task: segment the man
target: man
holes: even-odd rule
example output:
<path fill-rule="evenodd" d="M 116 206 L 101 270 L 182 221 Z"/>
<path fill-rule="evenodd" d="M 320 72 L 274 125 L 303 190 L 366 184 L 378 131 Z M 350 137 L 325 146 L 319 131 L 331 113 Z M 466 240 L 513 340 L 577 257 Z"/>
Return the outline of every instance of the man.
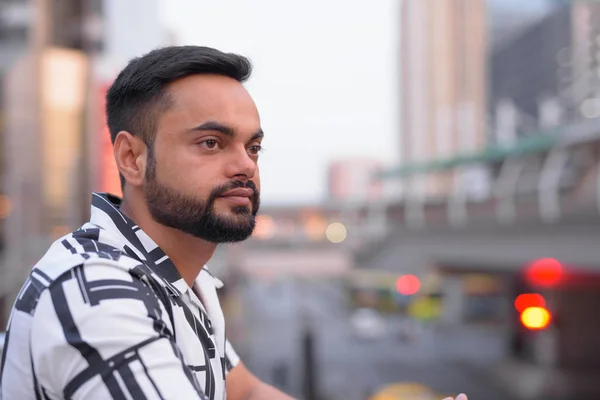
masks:
<path fill-rule="evenodd" d="M 208 48 L 188 46 L 162 48 L 130 62 L 117 78 L 107 94 L 107 116 L 117 164 L 123 184 L 123 201 L 111 195 L 93 193 L 91 220 L 79 230 L 56 241 L 32 271 L 17 300 L 11 315 L 2 364 L 0 397 L 5 400 L 53 399 L 226 399 L 287 399 L 291 398 L 260 381 L 247 370 L 226 339 L 223 317 L 215 289 L 221 285 L 204 267 L 219 243 L 243 241 L 252 234 L 259 205 L 260 183 L 257 164 L 263 137 L 257 108 L 242 84 L 252 73 L 248 59 Z"/>
<path fill-rule="evenodd" d="M 252 234 L 259 205 L 260 184 L 258 162 L 263 135 L 256 106 L 242 84 L 251 74 L 251 65 L 246 58 L 204 47 L 187 46 L 162 48 L 130 62 L 117 78 L 107 94 L 107 118 L 123 189 L 123 200 L 107 194 L 93 193 L 91 220 L 79 230 L 56 241 L 32 271 L 16 300 L 10 320 L 0 378 L 0 396 L 3 400 L 58 399 L 147 399 L 274 400 L 291 398 L 259 380 L 248 371 L 226 339 L 223 314 L 215 291 L 222 284 L 204 268 L 218 244 L 242 241 Z"/>

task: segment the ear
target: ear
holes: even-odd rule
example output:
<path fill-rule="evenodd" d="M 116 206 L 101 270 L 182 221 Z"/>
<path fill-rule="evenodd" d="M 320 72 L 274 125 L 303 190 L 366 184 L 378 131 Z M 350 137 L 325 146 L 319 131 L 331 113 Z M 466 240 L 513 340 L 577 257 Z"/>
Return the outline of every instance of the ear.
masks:
<path fill-rule="evenodd" d="M 120 174 L 124 177 L 128 185 L 137 186 L 141 186 L 143 182 L 145 174 L 147 150 L 145 143 L 139 138 L 126 131 L 122 131 L 118 133 L 114 143 L 113 149 L 115 161 Z"/>

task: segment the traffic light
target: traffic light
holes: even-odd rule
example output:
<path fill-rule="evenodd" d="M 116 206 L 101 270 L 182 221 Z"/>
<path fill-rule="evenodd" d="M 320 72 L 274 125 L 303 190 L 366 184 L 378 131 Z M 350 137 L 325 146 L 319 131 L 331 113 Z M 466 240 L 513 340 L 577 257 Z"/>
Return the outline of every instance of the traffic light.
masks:
<path fill-rule="evenodd" d="M 521 294 L 515 299 L 514 304 L 517 311 L 521 313 L 526 309 L 532 307 L 545 307 L 546 305 L 545 299 L 542 295 L 535 293 L 524 293 L 526 294 Z"/>
<path fill-rule="evenodd" d="M 413 295 L 417 293 L 420 289 L 421 285 L 420 279 L 414 275 L 403 275 L 398 278 L 396 282 L 396 288 L 399 293 L 406 296 Z"/>
<path fill-rule="evenodd" d="M 546 328 L 551 323 L 552 317 L 549 311 L 544 307 L 529 307 L 524 310 L 521 313 L 520 319 L 524 327 L 531 330 L 542 330 Z"/>
<path fill-rule="evenodd" d="M 542 330 L 548 327 L 552 320 L 552 316 L 546 307 L 546 301 L 542 295 L 535 293 L 525 293 L 518 295 L 514 302 L 515 309 L 520 313 L 520 322 L 526 329 L 533 330 Z"/>
<path fill-rule="evenodd" d="M 525 279 L 532 287 L 555 287 L 560 282 L 563 275 L 563 268 L 560 262 L 551 258 L 542 258 L 534 261 L 527 266 L 525 270 Z"/>

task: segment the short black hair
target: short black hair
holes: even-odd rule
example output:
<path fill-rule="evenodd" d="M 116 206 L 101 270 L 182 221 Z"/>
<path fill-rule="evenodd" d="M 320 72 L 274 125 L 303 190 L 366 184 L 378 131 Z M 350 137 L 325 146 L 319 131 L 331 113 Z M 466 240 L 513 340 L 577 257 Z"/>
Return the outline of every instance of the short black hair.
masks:
<path fill-rule="evenodd" d="M 117 135 L 121 131 L 126 131 L 142 138 L 148 147 L 152 148 L 159 114 L 168 109 L 171 104 L 171 99 L 166 91 L 165 86 L 172 82 L 191 75 L 200 74 L 214 74 L 229 77 L 243 83 L 249 78 L 252 72 L 252 63 L 245 57 L 231 53 L 225 53 L 213 48 L 200 46 L 170 46 L 157 49 L 130 61 L 126 67 L 121 71 L 109 89 L 106 96 L 106 110 L 107 122 L 113 145 Z M 124 181 L 121 175 L 122 186 Z"/>

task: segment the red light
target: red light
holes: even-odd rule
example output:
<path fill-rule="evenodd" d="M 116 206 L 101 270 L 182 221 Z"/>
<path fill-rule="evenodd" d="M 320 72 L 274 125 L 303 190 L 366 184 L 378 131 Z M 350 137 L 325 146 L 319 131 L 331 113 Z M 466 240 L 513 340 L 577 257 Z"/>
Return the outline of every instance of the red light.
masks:
<path fill-rule="evenodd" d="M 529 307 L 524 310 L 521 314 L 521 321 L 523 325 L 527 328 L 531 330 L 541 330 L 545 328 L 550 324 L 552 318 L 549 311 L 543 307 Z"/>
<path fill-rule="evenodd" d="M 521 312 L 528 308 L 533 307 L 545 307 L 546 305 L 545 299 L 539 294 L 529 293 L 527 294 L 522 294 L 517 297 L 514 302 L 514 305 L 517 311 Z"/>
<path fill-rule="evenodd" d="M 529 283 L 535 286 L 551 287 L 556 285 L 561 279 L 563 273 L 562 266 L 559 261 L 549 258 L 533 261 L 527 268 L 525 272 L 525 277 Z"/>
<path fill-rule="evenodd" d="M 399 293 L 403 295 L 411 295 L 416 294 L 419 290 L 421 286 L 420 280 L 417 276 L 413 275 L 403 275 L 397 279 L 396 284 L 396 288 Z"/>

